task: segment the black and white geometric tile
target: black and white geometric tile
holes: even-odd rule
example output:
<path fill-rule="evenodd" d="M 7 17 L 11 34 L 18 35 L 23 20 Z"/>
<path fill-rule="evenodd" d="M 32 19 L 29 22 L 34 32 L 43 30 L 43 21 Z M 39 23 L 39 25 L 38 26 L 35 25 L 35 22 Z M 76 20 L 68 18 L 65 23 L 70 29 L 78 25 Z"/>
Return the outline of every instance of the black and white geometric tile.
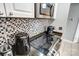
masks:
<path fill-rule="evenodd" d="M 1 47 L 2 47 L 6 44 L 8 44 L 8 43 L 13 45 L 15 42 L 15 36 L 13 36 L 19 32 L 26 32 L 30 35 L 28 36 L 31 37 L 44 31 L 45 30 L 44 27 L 48 26 L 51 21 L 50 20 L 38 19 L 24 19 L 20 18 L 22 19 L 18 18 L 0 18 L 0 50 L 2 50 Z"/>

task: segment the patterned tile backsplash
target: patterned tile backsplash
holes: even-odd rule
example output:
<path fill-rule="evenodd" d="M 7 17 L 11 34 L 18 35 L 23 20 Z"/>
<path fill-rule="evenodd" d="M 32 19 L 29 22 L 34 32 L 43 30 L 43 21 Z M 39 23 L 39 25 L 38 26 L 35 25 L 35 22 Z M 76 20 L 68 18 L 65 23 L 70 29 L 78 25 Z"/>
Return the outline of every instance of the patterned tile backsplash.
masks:
<path fill-rule="evenodd" d="M 1 47 L 4 46 L 5 43 L 8 43 L 9 40 L 10 44 L 14 44 L 15 43 L 14 34 L 18 33 L 19 32 L 25 32 L 29 34 L 29 37 L 31 37 L 42 32 L 46 30 L 45 27 L 49 26 L 51 22 L 51 20 L 46 20 L 48 19 L 44 20 L 46 19 L 24 19 L 20 18 L 22 19 L 18 18 L 0 18 L 0 50 L 1 52 Z"/>

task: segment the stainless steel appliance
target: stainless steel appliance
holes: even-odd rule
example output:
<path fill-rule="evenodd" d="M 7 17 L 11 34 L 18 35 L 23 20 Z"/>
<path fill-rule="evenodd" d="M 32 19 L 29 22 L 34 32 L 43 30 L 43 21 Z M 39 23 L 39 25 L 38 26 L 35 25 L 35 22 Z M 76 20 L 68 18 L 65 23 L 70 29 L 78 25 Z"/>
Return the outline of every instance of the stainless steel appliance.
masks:
<path fill-rule="evenodd" d="M 53 45 L 53 41 L 51 47 L 50 46 L 49 51 L 47 55 L 49 56 L 53 56 L 60 55 L 59 49 L 61 44 L 61 40 L 59 36 L 55 35 L 54 38 L 55 36 L 56 40 L 54 44 Z"/>
<path fill-rule="evenodd" d="M 54 56 L 58 54 L 58 50 L 60 47 L 61 41 L 60 36 L 54 35 L 53 37 L 52 35 L 53 41 L 51 41 L 51 44 L 46 42 L 46 35 L 41 35 L 43 36 L 39 37 L 31 42 L 31 48 L 30 55 L 33 56 Z"/>

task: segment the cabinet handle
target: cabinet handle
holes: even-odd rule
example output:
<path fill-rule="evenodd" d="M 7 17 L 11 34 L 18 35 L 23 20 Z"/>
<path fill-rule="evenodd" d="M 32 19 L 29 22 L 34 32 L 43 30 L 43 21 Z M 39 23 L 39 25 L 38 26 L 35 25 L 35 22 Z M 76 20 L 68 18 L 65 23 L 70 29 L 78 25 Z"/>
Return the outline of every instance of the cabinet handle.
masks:
<path fill-rule="evenodd" d="M 0 15 L 4 15 L 3 14 L 0 10 Z"/>
<path fill-rule="evenodd" d="M 14 14 L 11 12 L 8 14 L 11 16 Z"/>

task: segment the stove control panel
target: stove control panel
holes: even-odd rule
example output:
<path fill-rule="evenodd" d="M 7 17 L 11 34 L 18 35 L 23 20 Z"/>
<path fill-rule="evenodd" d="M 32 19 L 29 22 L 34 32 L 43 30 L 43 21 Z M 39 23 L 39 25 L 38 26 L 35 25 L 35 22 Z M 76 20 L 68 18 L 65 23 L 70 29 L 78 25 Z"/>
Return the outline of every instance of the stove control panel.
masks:
<path fill-rule="evenodd" d="M 57 51 L 53 49 L 50 51 L 49 52 L 47 55 L 49 56 L 53 56 L 57 55 Z"/>

